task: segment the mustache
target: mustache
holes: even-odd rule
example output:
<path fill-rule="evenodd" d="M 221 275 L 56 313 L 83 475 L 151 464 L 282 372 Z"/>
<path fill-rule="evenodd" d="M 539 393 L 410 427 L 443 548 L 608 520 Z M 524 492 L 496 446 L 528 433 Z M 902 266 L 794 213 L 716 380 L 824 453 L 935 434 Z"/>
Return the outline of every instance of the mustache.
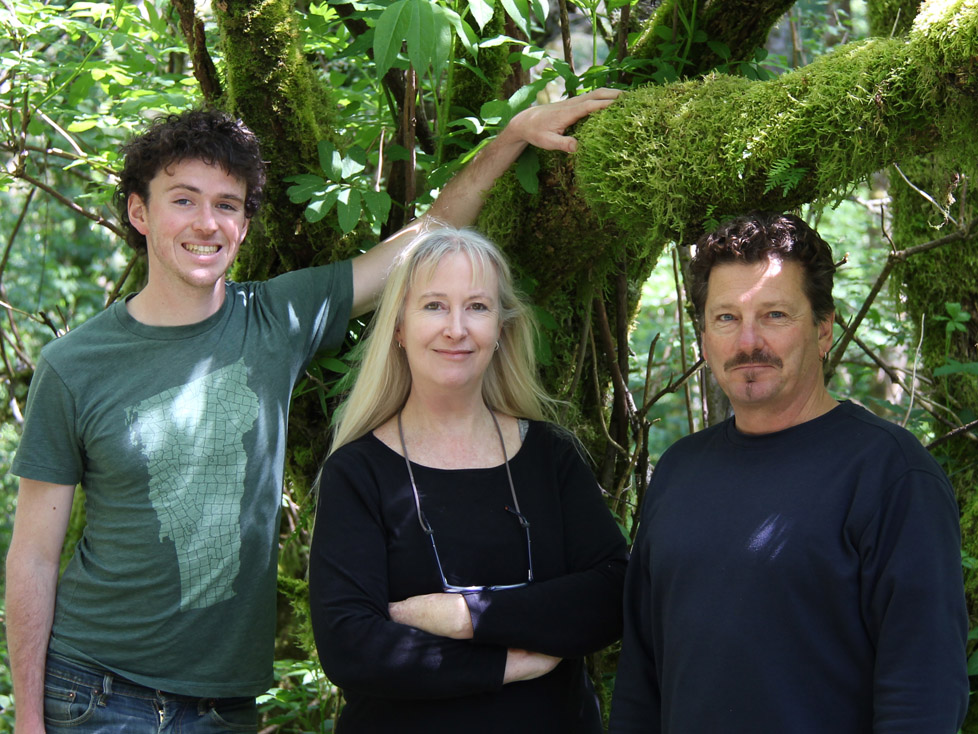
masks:
<path fill-rule="evenodd" d="M 782 360 L 775 355 L 768 352 L 762 349 L 756 349 L 750 353 L 744 352 L 740 352 L 724 363 L 724 370 L 744 365 L 770 365 L 779 368 L 783 366 Z"/>

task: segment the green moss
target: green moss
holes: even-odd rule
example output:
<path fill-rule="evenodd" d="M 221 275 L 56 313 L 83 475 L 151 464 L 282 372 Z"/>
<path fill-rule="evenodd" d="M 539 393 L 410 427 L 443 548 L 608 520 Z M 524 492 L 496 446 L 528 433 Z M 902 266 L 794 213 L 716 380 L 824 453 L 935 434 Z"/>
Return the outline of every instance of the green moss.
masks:
<path fill-rule="evenodd" d="M 975 110 L 975 99 L 918 58 L 924 43 L 873 39 L 857 44 L 849 44 L 803 68 L 767 82 L 752 82 L 743 78 L 720 75 L 670 86 L 641 88 L 627 94 L 605 113 L 587 120 L 580 129 L 581 149 L 576 158 L 581 195 L 603 218 L 621 221 L 632 233 L 645 233 L 652 242 L 685 239 L 710 212 L 740 212 L 749 208 L 790 208 L 815 199 L 828 202 L 841 198 L 840 182 L 857 182 L 892 161 L 939 144 L 948 137 L 948 118 L 962 119 L 961 109 Z M 767 177 L 777 162 L 792 158 L 805 173 L 799 184 L 785 195 L 779 189 L 765 193 Z"/>
<path fill-rule="evenodd" d="M 962 362 L 978 361 L 978 247 L 978 236 L 919 254 L 894 269 L 894 275 L 907 305 L 908 318 L 917 328 L 923 322 L 921 349 L 923 374 L 931 373 L 950 357 Z M 972 135 L 967 135 L 937 154 L 900 162 L 901 170 L 917 187 L 927 191 L 963 221 L 972 221 L 977 213 L 965 195 L 956 203 L 952 194 L 955 184 L 978 180 L 978 151 Z M 934 450 L 950 477 L 960 504 L 963 548 L 968 555 L 978 558 L 978 451 L 973 440 L 957 437 Z M 897 247 L 902 249 L 943 236 L 948 228 L 938 210 L 895 174 L 890 187 L 893 215 L 892 236 Z M 927 396 L 938 404 L 949 406 L 963 423 L 978 418 L 978 376 L 954 375 L 946 379 L 932 377 Z M 943 323 L 933 317 L 945 315 L 944 303 L 958 302 L 972 315 L 966 333 L 957 333 L 948 346 Z M 978 620 L 978 575 L 973 571 L 966 575 L 966 594 L 973 626 Z M 970 734 L 978 733 L 978 711 L 972 711 L 962 731 Z M 931 424 L 935 435 L 945 434 L 949 427 L 934 419 Z"/>
<path fill-rule="evenodd" d="M 284 178 L 308 170 L 318 170 L 318 142 L 326 138 L 338 143 L 333 132 L 335 117 L 329 91 L 319 81 L 302 53 L 293 2 L 285 0 L 270 0 L 266 2 L 231 0 L 216 7 L 226 65 L 227 108 L 241 116 L 260 138 L 269 167 L 265 201 L 237 263 L 235 277 L 242 279 L 259 279 L 312 264 L 322 259 L 336 259 L 352 254 L 356 245 L 350 238 L 341 238 L 326 220 L 313 225 L 302 219 L 303 206 L 292 204 L 286 193 Z"/>

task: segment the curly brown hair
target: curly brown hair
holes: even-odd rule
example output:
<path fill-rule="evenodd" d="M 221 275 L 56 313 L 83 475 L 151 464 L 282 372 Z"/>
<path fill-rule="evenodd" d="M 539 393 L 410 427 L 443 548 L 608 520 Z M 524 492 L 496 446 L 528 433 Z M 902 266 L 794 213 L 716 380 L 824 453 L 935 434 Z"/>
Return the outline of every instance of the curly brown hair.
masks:
<path fill-rule="evenodd" d="M 815 324 L 820 323 L 834 311 L 832 292 L 836 267 L 832 255 L 831 247 L 806 223 L 797 216 L 773 212 L 755 211 L 727 222 L 714 231 L 704 235 L 697 241 L 690 267 L 691 279 L 691 298 L 702 327 L 710 273 L 714 265 L 730 263 L 752 264 L 774 256 L 784 261 L 793 261 L 802 266 L 804 274 L 803 288 L 812 308 Z"/>
<path fill-rule="evenodd" d="M 114 204 L 125 230 L 128 244 L 139 253 L 145 253 L 147 246 L 145 236 L 139 233 L 128 219 L 128 202 L 131 194 L 137 194 L 144 202 L 148 202 L 150 181 L 162 170 L 175 163 L 187 160 L 200 160 L 210 165 L 217 165 L 246 184 L 245 216 L 251 218 L 257 211 L 260 204 L 266 177 L 258 139 L 243 122 L 221 111 L 212 109 L 193 109 L 179 114 L 171 114 L 155 118 L 144 132 L 130 139 L 122 148 L 123 165 L 113 197 Z"/>

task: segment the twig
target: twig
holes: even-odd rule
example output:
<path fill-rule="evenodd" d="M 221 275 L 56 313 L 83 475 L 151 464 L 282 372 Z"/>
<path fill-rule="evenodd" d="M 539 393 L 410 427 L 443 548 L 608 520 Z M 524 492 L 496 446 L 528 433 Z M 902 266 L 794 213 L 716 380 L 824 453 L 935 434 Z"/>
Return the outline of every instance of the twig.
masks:
<path fill-rule="evenodd" d="M 680 276 L 679 259 L 678 250 L 673 248 L 673 270 L 677 299 L 677 310 L 679 334 L 681 353 L 681 364 L 684 374 L 687 370 L 687 348 L 685 334 L 685 316 L 683 282 Z M 687 381 L 684 385 L 684 395 L 689 433 L 695 433 L 695 425 L 692 412 L 692 395 Z"/>
<path fill-rule="evenodd" d="M 107 308 L 118 299 L 123 286 L 128 279 L 135 264 L 141 256 L 137 253 L 129 261 L 123 272 L 117 280 L 114 287 L 107 297 L 105 307 Z"/>
<path fill-rule="evenodd" d="M 884 371 L 894 384 L 909 395 L 912 390 L 899 375 L 896 368 L 888 364 L 858 337 L 854 336 L 853 341 L 877 367 Z M 950 408 L 933 403 L 926 399 L 923 394 L 917 393 L 916 402 L 937 421 L 946 427 L 951 428 L 955 427 L 952 422 L 938 413 L 938 408 L 943 408 L 950 413 Z M 923 380 L 911 370 L 912 380 L 916 383 Z M 837 315 L 836 321 L 845 327 L 841 317 Z"/>
<path fill-rule="evenodd" d="M 902 171 L 897 163 L 892 163 L 893 167 L 899 174 L 906 184 L 923 198 L 930 203 L 939 211 L 946 221 L 950 221 L 957 227 L 958 223 L 950 213 L 939 204 L 930 194 L 913 184 Z"/>
<path fill-rule="evenodd" d="M 576 390 L 582 376 L 589 342 L 591 317 L 592 313 L 592 300 L 589 296 L 586 301 L 586 311 L 582 316 L 582 324 L 580 337 L 577 351 L 575 371 L 570 384 L 564 394 L 563 400 L 569 400 Z"/>
<path fill-rule="evenodd" d="M 40 189 L 74 212 L 89 219 L 98 224 L 106 228 L 120 238 L 125 240 L 125 234 L 120 228 L 100 215 L 89 211 L 80 206 L 45 183 L 34 178 L 28 174 L 20 172 L 14 174 L 16 178 L 22 179 L 33 186 Z"/>
<path fill-rule="evenodd" d="M 564 58 L 565 62 L 569 65 L 571 73 L 574 73 L 573 52 L 568 9 L 567 4 L 567 0 L 559 0 L 559 18 L 561 33 Z"/>
<path fill-rule="evenodd" d="M 970 422 L 952 430 L 946 434 L 926 445 L 926 449 L 930 450 L 946 442 L 959 435 L 961 435 L 974 441 L 978 441 L 978 437 L 971 432 L 978 428 L 978 419 Z"/>
<path fill-rule="evenodd" d="M 925 331 L 925 316 L 921 314 L 920 337 L 914 354 L 913 367 L 910 383 L 910 398 L 908 408 L 901 425 L 905 428 L 909 421 L 913 407 L 916 391 L 916 377 Z"/>
<path fill-rule="evenodd" d="M 695 364 L 685 371 L 678 379 L 674 380 L 671 378 L 667 385 L 658 392 L 643 407 L 643 415 L 660 399 L 667 394 L 675 391 L 686 384 L 688 380 L 700 370 L 705 361 L 701 356 Z"/>
<path fill-rule="evenodd" d="M 615 356 L 615 350 L 610 327 L 610 322 L 604 304 L 600 298 L 594 298 L 595 310 L 598 317 L 598 332 L 608 354 L 607 362 L 611 373 L 616 399 L 615 399 L 627 421 L 632 424 L 637 434 L 637 418 L 638 412 L 619 366 L 618 361 Z"/>
<path fill-rule="evenodd" d="M 610 434 L 607 426 L 603 418 L 600 414 L 600 407 L 602 403 L 602 399 L 597 364 L 598 360 L 596 346 L 594 342 L 593 332 L 589 332 L 590 334 L 591 351 L 593 356 L 592 361 L 592 370 L 593 384 L 595 391 L 596 402 L 599 412 L 599 423 L 605 438 L 609 445 L 624 456 L 629 456 L 628 451 L 617 443 Z"/>
<path fill-rule="evenodd" d="M 895 251 L 890 253 L 872 288 L 856 316 L 840 338 L 839 342 L 832 350 L 832 356 L 828 363 L 826 370 L 826 380 L 833 375 L 848 345 L 859 326 L 868 313 L 875 299 L 882 289 L 893 268 L 897 263 L 923 252 L 967 239 L 975 227 L 977 220 L 971 220 L 956 231 L 944 237 L 899 251 Z"/>

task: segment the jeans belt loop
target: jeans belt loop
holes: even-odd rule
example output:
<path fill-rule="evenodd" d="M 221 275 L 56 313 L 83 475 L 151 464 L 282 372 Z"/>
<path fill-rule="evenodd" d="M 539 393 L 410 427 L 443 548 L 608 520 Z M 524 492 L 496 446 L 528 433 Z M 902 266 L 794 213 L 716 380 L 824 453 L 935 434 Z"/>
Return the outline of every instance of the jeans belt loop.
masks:
<path fill-rule="evenodd" d="M 106 699 L 112 695 L 112 687 L 113 675 L 107 671 L 103 677 L 102 685 L 102 689 L 99 693 L 97 700 L 97 705 L 106 706 Z"/>

